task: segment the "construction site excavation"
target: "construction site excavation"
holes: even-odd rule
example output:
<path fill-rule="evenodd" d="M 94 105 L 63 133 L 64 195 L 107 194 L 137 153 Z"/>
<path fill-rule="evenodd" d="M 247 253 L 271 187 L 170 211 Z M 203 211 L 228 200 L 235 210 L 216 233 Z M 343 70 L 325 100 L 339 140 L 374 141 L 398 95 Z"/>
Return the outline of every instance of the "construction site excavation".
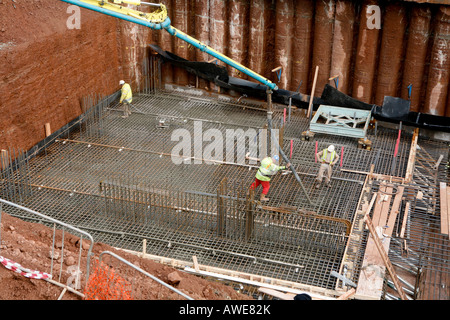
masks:
<path fill-rule="evenodd" d="M 120 41 L 103 45 L 121 57 L 109 57 L 113 71 L 103 72 L 101 63 L 76 62 L 87 71 L 71 69 L 72 79 L 61 80 L 50 74 L 44 82 L 77 87 L 77 93 L 70 93 L 70 86 L 52 94 L 53 104 L 39 91 L 34 95 L 43 102 L 35 122 L 28 115 L 21 125 L 17 119 L 30 110 L 20 104 L 36 106 L 31 88 L 40 80 L 24 81 L 24 89 L 17 88 L 0 107 L 4 116 L 0 138 L 0 212 L 22 220 L 64 230 L 123 251 L 211 280 L 237 287 L 256 300 L 293 300 L 303 294 L 314 300 L 450 300 L 450 183 L 449 152 L 450 130 L 448 82 L 448 67 L 444 81 L 446 93 L 426 89 L 437 80 L 434 38 L 447 42 L 445 67 L 450 65 L 450 8 L 445 1 L 360 1 L 331 1 L 324 10 L 322 1 L 299 1 L 286 4 L 278 1 L 223 2 L 225 31 L 217 27 L 218 16 L 212 0 L 177 7 L 178 0 L 149 5 L 124 0 L 120 6 L 108 1 L 49 1 L 60 11 L 57 23 L 66 23 L 68 5 L 80 8 L 82 16 L 80 34 L 67 36 L 66 40 L 86 37 L 85 46 L 93 45 L 88 30 L 106 21 L 111 26 L 97 31 Z M 419 31 L 417 19 L 431 19 L 428 49 L 414 67 L 410 53 L 413 40 L 404 43 L 397 82 L 388 78 L 387 53 L 379 48 L 378 69 L 368 85 L 358 36 L 372 41 L 373 29 L 365 27 L 367 5 L 380 6 L 384 19 L 378 36 L 390 46 L 388 28 L 398 23 L 392 13 L 398 10 L 407 21 L 404 38 Z M 256 29 L 242 33 L 243 43 L 238 42 L 232 28 L 253 25 L 257 9 L 261 11 L 264 39 L 271 44 L 259 58 L 248 43 Z M 271 177 L 267 200 L 262 197 L 263 187 L 252 187 L 267 156 L 280 170 Z M 288 51 L 284 50 L 282 22 L 290 34 L 299 19 L 311 25 L 307 49 L 299 30 Z M 411 81 L 406 72 L 426 64 L 428 79 L 422 87 L 403 91 Z M 318 172 L 326 158 L 326 150 L 338 155 L 329 183 L 318 182 Z M 344 15 L 353 22 L 348 57 L 339 55 L 338 34 L 345 34 Z M 322 35 L 328 35 L 334 45 L 327 67 L 320 60 L 327 50 L 316 48 Z M 27 76 L 18 62 L 5 71 L 5 85 L 19 84 L 13 75 Z M 0 43 L 0 57 L 18 61 L 20 54 L 7 41 Z M 81 293 L 93 266 L 89 253 L 81 285 L 69 289 Z M 309 59 L 305 78 L 298 73 L 300 51 Z M 125 106 L 123 90 L 121 78 L 132 88 L 132 101 Z M 161 20 L 138 21 L 158 7 Z M 0 3 L 0 7 L 27 12 L 23 4 Z M 392 80 L 397 90 L 381 88 Z M 275 25 L 268 23 L 270 14 L 277 17 Z M 8 257 L 5 247 L 0 246 L 0 256 Z M 20 90 L 27 91 L 28 99 L 20 98 Z M 325 21 L 335 25 L 328 34 Z M 56 280 L 55 270 L 45 270 Z M 220 44 L 218 33 L 228 42 Z M 286 66 L 282 51 L 290 58 Z M 200 38 L 195 42 L 185 33 Z M 146 36 L 134 36 L 145 29 Z M 44 10 L 38 6 L 36 16 Z M 64 36 L 55 41 L 63 44 Z M 260 58 L 267 66 L 257 64 Z"/>

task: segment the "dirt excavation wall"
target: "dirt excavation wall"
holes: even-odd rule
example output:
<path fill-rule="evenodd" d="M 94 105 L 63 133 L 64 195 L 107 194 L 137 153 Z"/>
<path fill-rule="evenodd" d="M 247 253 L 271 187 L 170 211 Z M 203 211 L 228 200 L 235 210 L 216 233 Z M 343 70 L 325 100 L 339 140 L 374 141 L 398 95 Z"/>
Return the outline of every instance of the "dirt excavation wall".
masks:
<path fill-rule="evenodd" d="M 411 111 L 418 111 L 442 116 L 450 113 L 448 93 L 450 54 L 450 40 L 449 31 L 450 5 L 440 0 L 412 0 L 408 1 L 366 0 L 361 1 L 343 0 L 282 0 L 278 1 L 266 0 L 238 1 L 210 0 L 195 1 L 191 6 L 184 6 L 182 1 L 164 0 L 165 5 L 184 11 L 184 16 L 174 13 L 171 20 L 175 26 L 193 30 L 198 39 L 277 83 L 281 88 L 295 91 L 301 83 L 300 92 L 310 94 L 315 67 L 319 66 L 318 82 L 315 94 L 319 96 L 325 83 L 335 84 L 330 77 L 339 76 L 338 84 L 341 91 L 365 102 L 382 105 L 385 94 L 409 99 L 408 87 L 411 83 Z M 178 52 L 184 59 L 190 55 L 185 51 L 178 50 L 179 42 L 162 33 L 158 37 L 158 44 L 165 50 Z M 209 61 L 212 57 L 196 53 L 195 60 Z M 279 67 L 283 68 L 280 77 L 271 70 Z M 182 78 L 174 83 L 186 84 L 188 78 Z M 163 75 L 165 79 L 173 79 L 170 71 Z M 232 76 L 241 76 L 235 71 L 230 71 Z M 186 50 L 198 51 L 195 47 Z M 196 85 L 191 78 L 189 84 Z M 187 20 L 195 25 L 190 25 Z"/>
<path fill-rule="evenodd" d="M 27 150 L 45 137 L 45 124 L 49 122 L 52 132 L 57 130 L 81 114 L 83 97 L 94 94 L 108 95 L 119 89 L 119 81 L 122 77 L 136 87 L 141 84 L 140 65 L 146 51 L 147 39 L 150 33 L 143 27 L 139 29 L 133 24 L 80 8 L 80 24 L 78 29 L 74 19 L 75 12 L 70 10 L 69 4 L 56 0 L 2 0 L 0 6 L 0 149 L 7 149 L 13 147 Z"/>
<path fill-rule="evenodd" d="M 450 6 L 439 0 L 421 1 L 353 0 L 282 0 L 278 1 L 266 0 L 198 0 L 163 0 L 173 25 L 273 81 L 281 88 L 310 94 L 315 67 L 319 65 L 319 76 L 315 95 L 319 95 L 325 83 L 335 84 L 328 78 L 338 76 L 338 84 L 341 91 L 365 102 L 381 104 L 385 95 L 408 97 L 408 85 L 412 85 L 410 110 L 450 116 L 449 80 L 450 76 Z M 84 9 L 80 9 L 80 27 L 68 29 L 68 22 L 74 15 L 69 4 L 56 0 L 0 0 L 0 148 L 16 147 L 28 149 L 45 137 L 44 124 L 50 122 L 51 130 L 55 131 L 82 113 L 82 98 L 97 92 L 105 96 L 119 89 L 118 81 L 123 78 L 136 90 L 142 87 L 142 62 L 149 53 L 148 44 L 155 43 L 164 49 L 189 60 L 208 61 L 213 58 L 162 30 L 154 31 L 147 28 Z M 165 64 L 162 69 L 163 82 L 196 86 L 196 78 L 185 71 Z M 214 85 L 200 80 L 199 87 L 217 91 Z M 248 78 L 229 67 L 231 76 Z M 280 79 L 272 70 L 281 66 Z"/>

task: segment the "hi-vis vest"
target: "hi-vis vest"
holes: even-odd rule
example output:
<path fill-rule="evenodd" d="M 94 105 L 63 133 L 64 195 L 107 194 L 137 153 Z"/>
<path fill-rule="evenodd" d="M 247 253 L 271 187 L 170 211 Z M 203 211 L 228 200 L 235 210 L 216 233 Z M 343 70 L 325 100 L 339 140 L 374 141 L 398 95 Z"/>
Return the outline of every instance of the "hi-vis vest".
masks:
<path fill-rule="evenodd" d="M 266 158 L 261 161 L 261 165 L 257 172 L 255 177 L 259 180 L 262 181 L 269 181 L 271 180 L 271 176 L 276 174 L 279 170 L 282 170 L 286 168 L 285 166 L 278 166 L 274 164 L 270 161 L 269 164 L 265 163 Z"/>
<path fill-rule="evenodd" d="M 125 100 L 130 103 L 132 102 L 132 92 L 131 88 L 129 84 L 126 83 L 122 86 L 121 91 L 121 95 L 120 102 L 121 104 L 123 100 Z"/>
<path fill-rule="evenodd" d="M 326 162 L 328 149 L 324 149 L 323 152 L 321 159 L 322 161 Z M 333 151 L 331 154 L 330 162 L 328 163 L 332 163 L 335 157 L 336 153 L 336 151 Z"/>

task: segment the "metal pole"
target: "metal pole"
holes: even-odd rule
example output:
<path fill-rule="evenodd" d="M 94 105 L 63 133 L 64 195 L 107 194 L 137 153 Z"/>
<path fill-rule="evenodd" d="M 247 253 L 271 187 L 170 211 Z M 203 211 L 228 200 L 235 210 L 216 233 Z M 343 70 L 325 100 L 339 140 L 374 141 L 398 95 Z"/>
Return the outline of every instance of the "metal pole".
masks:
<path fill-rule="evenodd" d="M 268 108 L 267 114 L 268 128 L 271 135 L 271 139 L 279 151 L 282 157 L 286 163 L 287 163 L 291 162 L 289 160 L 280 146 L 275 135 L 272 130 L 272 116 L 273 112 L 272 105 L 272 97 L 271 99 L 272 92 L 271 90 L 267 90 L 267 94 Z M 309 204 L 314 205 L 311 200 L 304 186 L 293 165 L 292 164 L 289 168 L 293 173 L 296 179 L 299 183 L 301 187 L 303 192 L 308 200 Z"/>
<path fill-rule="evenodd" d="M 50 217 L 42 214 L 33 210 L 11 202 L 3 199 L 0 199 L 0 203 L 3 203 L 17 208 L 36 215 L 51 222 L 59 224 L 66 227 L 67 228 L 77 232 L 85 235 L 89 238 L 91 242 L 90 246 L 88 250 L 87 258 L 86 279 L 86 281 L 89 277 L 90 259 L 90 258 L 92 254 L 92 250 L 94 242 L 93 237 L 88 233 L 75 227 Z M 81 244 L 80 242 L 80 246 L 81 248 Z"/>
<path fill-rule="evenodd" d="M 289 98 L 288 114 L 288 122 L 290 122 L 291 116 L 291 111 L 292 101 L 292 97 Z"/>
<path fill-rule="evenodd" d="M 99 256 L 99 261 L 101 262 L 102 255 L 104 254 L 108 254 L 116 258 L 122 262 L 149 277 L 160 284 L 177 293 L 189 300 L 195 300 L 182 292 L 171 286 L 159 279 L 148 273 L 144 270 L 126 260 L 110 251 L 103 251 Z"/>

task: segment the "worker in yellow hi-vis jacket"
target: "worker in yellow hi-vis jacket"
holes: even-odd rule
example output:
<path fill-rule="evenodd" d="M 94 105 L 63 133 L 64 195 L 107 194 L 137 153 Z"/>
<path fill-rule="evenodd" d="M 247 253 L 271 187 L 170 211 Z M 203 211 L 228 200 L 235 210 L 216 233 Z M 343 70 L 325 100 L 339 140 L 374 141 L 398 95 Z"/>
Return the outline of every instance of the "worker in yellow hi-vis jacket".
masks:
<path fill-rule="evenodd" d="M 279 171 L 287 168 L 291 165 L 290 161 L 286 166 L 278 166 L 273 162 L 279 160 L 279 155 L 275 155 L 271 157 L 265 157 L 261 162 L 261 164 L 255 176 L 255 180 L 250 187 L 250 188 L 254 190 L 261 184 L 263 188 L 260 198 L 261 201 L 266 201 L 270 200 L 266 196 L 270 188 L 270 181 L 273 176 Z"/>
<path fill-rule="evenodd" d="M 331 182 L 332 168 L 339 159 L 339 156 L 335 150 L 335 148 L 332 144 L 328 148 L 324 149 L 316 154 L 316 158 L 321 164 L 316 180 L 317 180 L 316 188 L 319 188 L 323 178 L 325 178 L 325 183 L 327 187 L 331 187 Z"/>
<path fill-rule="evenodd" d="M 120 80 L 119 84 L 123 87 L 121 87 L 121 92 L 120 103 L 123 104 L 124 108 L 124 114 L 121 118 L 126 118 L 131 114 L 130 107 L 132 100 L 132 91 L 130 85 L 126 83 L 125 82 L 124 80 Z"/>

